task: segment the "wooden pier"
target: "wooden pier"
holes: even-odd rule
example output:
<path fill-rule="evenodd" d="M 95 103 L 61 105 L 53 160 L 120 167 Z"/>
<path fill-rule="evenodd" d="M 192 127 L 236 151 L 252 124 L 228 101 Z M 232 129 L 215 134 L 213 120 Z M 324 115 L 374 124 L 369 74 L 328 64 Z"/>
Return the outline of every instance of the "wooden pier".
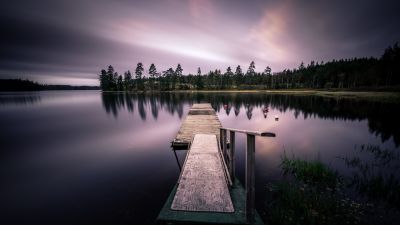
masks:
<path fill-rule="evenodd" d="M 172 146 L 175 148 L 187 148 L 193 139 L 195 134 L 213 134 L 219 136 L 219 129 L 221 128 L 221 124 L 214 110 L 210 105 L 212 104 L 204 103 L 202 104 L 194 104 L 189 111 L 177 134 L 175 139 L 172 142 Z"/>
<path fill-rule="evenodd" d="M 160 212 L 156 222 L 160 224 L 264 224 L 254 207 L 254 185 L 255 145 L 255 136 L 261 136 L 276 137 L 273 133 L 240 130 L 221 127 L 221 124 L 210 104 L 194 104 L 189 112 L 173 142 L 173 146 L 190 146 L 178 181 Z M 235 133 L 243 133 L 247 135 L 246 156 L 245 189 L 235 176 Z M 228 139 L 230 144 L 227 144 Z"/>

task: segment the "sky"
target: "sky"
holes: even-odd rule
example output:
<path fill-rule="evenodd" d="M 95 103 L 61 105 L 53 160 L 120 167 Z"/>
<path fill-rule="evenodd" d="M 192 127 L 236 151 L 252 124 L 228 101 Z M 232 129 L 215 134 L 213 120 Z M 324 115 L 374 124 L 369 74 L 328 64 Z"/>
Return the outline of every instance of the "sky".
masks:
<path fill-rule="evenodd" d="M 325 62 L 334 59 L 360 57 L 380 57 L 386 47 L 400 41 L 400 1 L 396 0 L 252 0 L 147 0 L 143 1 L 131 0 L 70 0 L 66 1 L 52 0 L 4 0 L 0 10 L 0 78 L 23 78 L 49 84 L 97 85 L 99 71 L 111 64 L 117 72 L 134 71 L 138 62 L 142 62 L 147 70 L 152 62 L 160 73 L 171 67 L 175 69 L 179 62 L 182 66 L 184 74 L 196 73 L 199 66 L 204 74 L 217 68 L 224 72 L 229 65 L 234 70 L 239 64 L 245 72 L 251 61 L 255 61 L 256 71 L 262 72 L 267 65 L 275 72 L 298 67 L 301 62 L 307 64 L 312 60 Z"/>

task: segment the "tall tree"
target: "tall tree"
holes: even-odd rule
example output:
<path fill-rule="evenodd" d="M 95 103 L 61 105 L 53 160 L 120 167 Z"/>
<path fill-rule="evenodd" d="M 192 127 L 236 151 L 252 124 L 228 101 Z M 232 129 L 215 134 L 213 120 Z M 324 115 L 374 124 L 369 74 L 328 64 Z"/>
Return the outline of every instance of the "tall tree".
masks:
<path fill-rule="evenodd" d="M 135 74 L 136 82 L 135 80 L 136 85 L 136 89 L 142 89 L 144 88 L 143 83 L 143 76 L 142 78 L 143 72 L 144 70 L 143 65 L 140 61 L 137 65 L 135 72 Z"/>
<path fill-rule="evenodd" d="M 229 65 L 224 75 L 223 83 L 225 83 L 227 85 L 232 85 L 231 78 L 233 77 L 233 73 L 231 68 Z"/>
<path fill-rule="evenodd" d="M 174 77 L 172 83 L 173 87 L 171 88 L 175 89 L 176 88 L 175 85 L 176 81 L 179 81 L 181 84 L 182 80 L 183 82 L 182 75 L 183 70 L 180 64 L 178 62 L 178 64 L 176 68 L 174 73 Z"/>
<path fill-rule="evenodd" d="M 199 89 L 203 89 L 204 86 L 202 76 L 200 67 L 198 67 L 196 81 L 196 88 Z"/>
<path fill-rule="evenodd" d="M 173 69 L 171 68 L 169 68 L 169 69 L 163 72 L 164 81 L 165 81 L 164 89 L 168 90 L 172 87 L 170 87 L 171 83 L 174 79 L 175 73 Z"/>
<path fill-rule="evenodd" d="M 235 78 L 236 86 L 239 87 L 242 83 L 242 81 L 243 73 L 241 68 L 239 64 L 236 68 L 235 74 Z"/>
<path fill-rule="evenodd" d="M 152 63 L 149 68 L 150 81 L 150 85 L 151 89 L 154 89 L 154 82 L 157 77 L 157 70 L 154 64 L 155 63 Z"/>
<path fill-rule="evenodd" d="M 136 77 L 135 78 L 140 80 L 141 79 L 142 79 L 143 72 L 144 70 L 143 65 L 140 61 L 137 65 L 135 72 Z"/>
<path fill-rule="evenodd" d="M 125 72 L 124 75 L 124 86 L 126 91 L 129 91 L 132 87 L 132 76 L 130 71 L 129 70 Z"/>
<path fill-rule="evenodd" d="M 246 78 L 245 83 L 248 84 L 253 84 L 254 82 L 255 68 L 255 64 L 253 60 L 250 64 L 246 73 Z"/>
<path fill-rule="evenodd" d="M 114 69 L 110 64 L 107 71 L 107 75 L 109 87 L 108 90 L 116 90 L 116 76 L 114 76 L 115 74 Z"/>
<path fill-rule="evenodd" d="M 109 88 L 109 84 L 107 75 L 107 71 L 103 69 L 102 69 L 100 74 L 99 76 L 100 86 L 103 91 L 107 91 Z"/>
<path fill-rule="evenodd" d="M 176 70 L 175 69 L 175 73 L 179 78 L 179 76 L 183 76 L 182 75 L 183 70 L 180 64 L 178 64 Z"/>
<path fill-rule="evenodd" d="M 119 91 L 123 91 L 124 87 L 123 89 L 123 80 L 122 75 L 119 75 L 117 79 L 117 90 Z"/>
<path fill-rule="evenodd" d="M 150 78 L 155 79 L 157 75 L 157 70 L 153 62 L 150 66 L 149 71 Z"/>
<path fill-rule="evenodd" d="M 271 75 L 271 71 L 272 71 L 270 67 L 268 66 L 267 66 L 264 71 L 265 75 L 269 75 L 267 76 Z"/>
<path fill-rule="evenodd" d="M 255 73 L 255 64 L 253 60 L 250 64 L 246 74 L 249 75 L 254 75 Z"/>

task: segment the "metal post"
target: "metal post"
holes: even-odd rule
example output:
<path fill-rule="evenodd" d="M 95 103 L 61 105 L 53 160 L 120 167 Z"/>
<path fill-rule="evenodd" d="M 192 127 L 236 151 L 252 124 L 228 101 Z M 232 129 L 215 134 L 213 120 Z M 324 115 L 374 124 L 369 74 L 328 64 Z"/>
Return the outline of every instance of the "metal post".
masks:
<path fill-rule="evenodd" d="M 246 156 L 246 173 L 245 177 L 246 181 L 245 183 L 246 189 L 246 217 L 249 222 L 253 222 L 254 221 L 255 201 L 255 136 L 251 134 L 247 134 Z"/>
<path fill-rule="evenodd" d="M 235 133 L 234 131 L 230 131 L 230 143 L 229 160 L 229 166 L 230 178 L 231 176 L 232 183 L 234 183 L 235 177 Z"/>

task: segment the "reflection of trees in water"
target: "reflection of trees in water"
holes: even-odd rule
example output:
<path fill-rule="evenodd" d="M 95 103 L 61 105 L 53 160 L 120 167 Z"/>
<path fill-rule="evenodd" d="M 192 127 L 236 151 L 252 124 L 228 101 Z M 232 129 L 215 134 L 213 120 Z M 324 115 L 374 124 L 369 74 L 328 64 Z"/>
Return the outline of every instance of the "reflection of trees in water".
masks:
<path fill-rule="evenodd" d="M 245 105 L 246 115 L 249 120 L 251 120 L 253 114 L 253 110 L 254 106 L 250 104 L 247 104 Z"/>
<path fill-rule="evenodd" d="M 216 111 L 224 110 L 228 115 L 233 107 L 235 116 L 238 116 L 243 105 L 246 115 L 249 120 L 252 118 L 254 107 L 258 108 L 267 107 L 282 112 L 293 111 L 295 118 L 301 116 L 305 119 L 312 117 L 334 120 L 362 120 L 367 119 L 370 132 L 381 137 L 383 143 L 392 136 L 397 147 L 400 145 L 400 129 L 398 129 L 397 118 L 400 113 L 400 104 L 364 101 L 341 98 L 330 98 L 319 96 L 314 96 L 270 94 L 265 93 L 261 94 L 241 93 L 162 93 L 138 94 L 116 93 L 103 93 L 102 96 L 104 107 L 107 113 L 112 113 L 116 118 L 119 110 L 126 108 L 133 113 L 136 103 L 142 120 L 146 120 L 146 106 L 150 105 L 151 112 L 154 119 L 157 119 L 159 110 L 166 111 L 173 115 L 176 113 L 182 119 L 184 105 L 203 102 L 210 102 Z"/>
<path fill-rule="evenodd" d="M 158 118 L 158 109 L 156 99 L 157 98 L 153 95 L 149 97 L 150 101 L 151 110 L 153 118 L 156 119 Z"/>
<path fill-rule="evenodd" d="M 29 93 L 30 94 L 25 94 L 17 93 L 19 94 L 12 93 L 12 95 L 2 94 L 0 96 L 0 105 L 4 105 L 5 106 L 10 104 L 19 105 L 32 105 L 41 101 L 40 95 L 39 94 L 35 94 Z"/>

